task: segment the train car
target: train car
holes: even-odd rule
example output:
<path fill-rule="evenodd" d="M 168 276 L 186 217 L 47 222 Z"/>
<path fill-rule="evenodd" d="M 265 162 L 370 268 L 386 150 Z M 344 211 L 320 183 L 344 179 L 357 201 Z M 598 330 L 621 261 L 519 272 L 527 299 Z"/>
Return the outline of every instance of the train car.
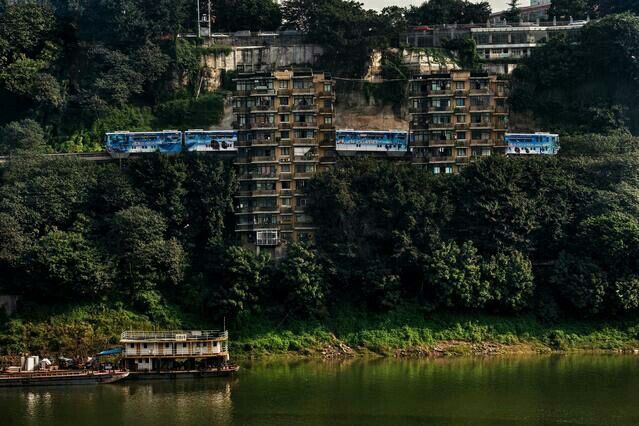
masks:
<path fill-rule="evenodd" d="M 124 131 L 109 133 L 106 134 L 105 146 L 107 151 L 112 154 L 121 154 L 144 153 L 154 152 L 167 153 L 180 153 L 182 150 L 182 132 L 175 130 L 166 130 L 157 132 L 132 132 Z"/>
<path fill-rule="evenodd" d="M 508 155 L 556 155 L 559 151 L 559 135 L 555 134 L 538 132 L 539 133 L 507 133 L 505 136 L 505 140 L 508 145 L 507 152 Z"/>
<path fill-rule="evenodd" d="M 344 151 L 367 152 L 407 152 L 408 148 L 408 132 L 399 130 L 380 131 L 372 130 L 337 130 L 336 135 L 337 151 Z"/>
<path fill-rule="evenodd" d="M 233 130 L 189 130 L 184 133 L 184 138 L 186 150 L 190 152 L 206 152 L 229 151 L 237 151 L 237 132 Z"/>

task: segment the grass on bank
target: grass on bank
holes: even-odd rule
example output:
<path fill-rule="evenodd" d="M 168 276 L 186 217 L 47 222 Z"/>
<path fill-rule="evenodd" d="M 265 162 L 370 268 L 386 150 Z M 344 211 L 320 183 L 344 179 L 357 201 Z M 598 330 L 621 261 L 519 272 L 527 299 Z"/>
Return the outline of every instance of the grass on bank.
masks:
<path fill-rule="evenodd" d="M 235 324 L 229 324 L 231 341 L 230 346 L 233 356 L 296 355 L 318 355 L 328 347 L 346 345 L 358 352 L 393 356 L 397 350 L 432 349 L 447 343 L 447 353 L 468 353 L 463 344 L 494 344 L 507 349 L 524 346 L 536 351 L 563 350 L 596 350 L 615 351 L 639 348 L 639 319 L 604 323 L 600 321 L 563 321 L 552 324 L 542 324 L 532 316 L 512 317 L 442 313 L 424 313 L 417 309 L 404 308 L 384 314 L 375 314 L 343 310 L 322 321 L 274 320 L 261 317 L 247 317 Z M 208 328 L 213 326 L 178 313 L 165 324 L 154 323 L 147 317 L 118 306 L 91 305 L 51 309 L 39 306 L 30 306 L 17 317 L 0 319 L 0 354 L 27 352 L 51 354 L 88 354 L 117 344 L 121 331 L 131 329 L 178 328 Z"/>

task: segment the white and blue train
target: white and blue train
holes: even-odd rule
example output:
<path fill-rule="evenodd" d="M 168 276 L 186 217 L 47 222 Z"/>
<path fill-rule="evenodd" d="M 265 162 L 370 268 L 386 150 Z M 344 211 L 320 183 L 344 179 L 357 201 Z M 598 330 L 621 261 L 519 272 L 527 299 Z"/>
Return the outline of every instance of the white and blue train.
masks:
<path fill-rule="evenodd" d="M 559 142 L 559 135 L 548 133 L 538 132 L 536 133 L 507 133 L 505 136 L 505 141 L 508 145 L 507 152 L 508 155 L 556 155 L 559 151 L 560 147 Z"/>
<path fill-rule="evenodd" d="M 156 152 L 163 153 L 179 153 L 184 151 L 193 152 L 204 152 L 237 151 L 237 132 L 233 130 L 190 130 L 183 132 L 175 130 L 165 130 L 156 132 L 134 132 L 122 131 L 105 134 L 105 149 L 112 155 Z"/>
<path fill-rule="evenodd" d="M 336 139 L 337 151 L 377 152 L 408 152 L 408 131 L 394 130 L 381 131 L 371 130 L 352 130 L 336 130 Z"/>

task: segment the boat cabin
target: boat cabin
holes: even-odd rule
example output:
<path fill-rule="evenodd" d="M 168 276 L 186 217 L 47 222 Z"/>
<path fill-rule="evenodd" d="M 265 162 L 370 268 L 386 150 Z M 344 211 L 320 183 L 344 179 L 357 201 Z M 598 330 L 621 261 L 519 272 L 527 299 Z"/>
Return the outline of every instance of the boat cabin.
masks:
<path fill-rule="evenodd" d="M 227 362 L 229 358 L 228 347 L 228 332 L 212 330 L 193 330 L 189 331 L 126 331 L 122 333 L 120 341 L 123 347 L 122 357 L 126 368 L 131 371 L 155 371 L 204 369 L 220 366 Z"/>

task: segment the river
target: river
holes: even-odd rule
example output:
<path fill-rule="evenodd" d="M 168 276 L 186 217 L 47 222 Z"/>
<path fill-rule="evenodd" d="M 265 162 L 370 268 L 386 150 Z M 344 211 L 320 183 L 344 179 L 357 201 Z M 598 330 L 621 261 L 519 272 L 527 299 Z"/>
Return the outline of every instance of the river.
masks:
<path fill-rule="evenodd" d="M 579 425 L 639 425 L 639 356 L 579 355 L 575 356 L 550 356 L 440 359 L 429 360 L 359 359 L 336 362 L 312 361 L 286 361 L 245 363 L 237 378 L 170 381 L 58 388 L 18 389 L 0 389 L 0 425 L 68 426 L 73 425 L 117 426 L 124 425 L 326 425 L 417 424 L 440 425 L 539 425 L 544 424 Z"/>

